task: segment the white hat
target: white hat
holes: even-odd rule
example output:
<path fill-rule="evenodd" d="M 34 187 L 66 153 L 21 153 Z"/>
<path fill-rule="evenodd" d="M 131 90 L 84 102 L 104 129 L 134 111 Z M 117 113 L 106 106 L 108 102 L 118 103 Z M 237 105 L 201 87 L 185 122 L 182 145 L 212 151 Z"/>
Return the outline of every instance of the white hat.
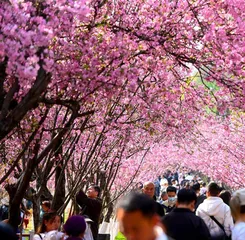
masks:
<path fill-rule="evenodd" d="M 245 188 L 243 189 L 241 189 L 237 191 L 234 193 L 234 197 L 238 197 L 240 201 L 240 205 L 242 206 L 245 205 Z"/>

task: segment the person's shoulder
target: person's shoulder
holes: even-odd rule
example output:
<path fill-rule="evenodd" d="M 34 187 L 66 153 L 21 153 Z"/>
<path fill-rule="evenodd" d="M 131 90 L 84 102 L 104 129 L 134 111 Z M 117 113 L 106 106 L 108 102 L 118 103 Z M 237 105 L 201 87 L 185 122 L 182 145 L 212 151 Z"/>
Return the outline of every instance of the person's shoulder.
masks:
<path fill-rule="evenodd" d="M 41 234 L 34 234 L 33 238 L 31 239 L 36 240 L 40 240 L 46 235 L 43 233 L 39 233 Z"/>
<path fill-rule="evenodd" d="M 234 237 L 234 239 L 239 236 L 240 238 L 241 236 L 245 237 L 245 222 L 239 222 L 241 223 L 237 223 L 235 224 L 233 229 L 232 230 L 232 237 Z"/>

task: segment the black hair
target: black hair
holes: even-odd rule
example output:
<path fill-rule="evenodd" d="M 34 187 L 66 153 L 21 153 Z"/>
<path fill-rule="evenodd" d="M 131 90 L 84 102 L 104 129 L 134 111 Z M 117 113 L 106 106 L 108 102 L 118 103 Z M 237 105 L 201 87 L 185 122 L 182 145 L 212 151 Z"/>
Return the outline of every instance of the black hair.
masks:
<path fill-rule="evenodd" d="M 221 189 L 218 185 L 217 183 L 213 182 L 211 182 L 207 187 L 207 191 L 209 192 L 211 196 L 218 196 L 221 191 Z"/>
<path fill-rule="evenodd" d="M 156 214 L 156 202 L 151 198 L 145 194 L 135 192 L 131 192 L 131 193 L 122 198 L 119 203 L 117 209 L 122 209 L 126 212 L 131 212 L 140 211 L 143 215 L 144 216 L 150 218 L 155 214 Z"/>
<path fill-rule="evenodd" d="M 240 206 L 240 212 L 241 214 L 245 214 L 245 205 L 241 205 L 243 206 Z"/>
<path fill-rule="evenodd" d="M 169 192 L 175 192 L 176 194 L 177 190 L 176 188 L 172 186 L 168 186 L 166 190 L 167 194 Z"/>
<path fill-rule="evenodd" d="M 46 213 L 43 215 L 42 222 L 37 232 L 38 233 L 42 233 L 46 232 L 47 228 L 46 230 L 46 226 L 45 222 L 51 222 L 51 223 L 55 220 L 56 216 L 60 216 L 56 213 L 58 212 L 48 212 L 50 213 Z"/>
<path fill-rule="evenodd" d="M 200 191 L 200 184 L 199 183 L 195 183 L 192 187 L 191 185 L 191 189 L 196 192 L 199 191 Z"/>
<path fill-rule="evenodd" d="M 40 204 L 43 205 L 49 208 L 51 207 L 51 205 L 50 201 L 44 201 Z"/>
<path fill-rule="evenodd" d="M 177 195 L 177 199 L 178 203 L 184 204 L 188 204 L 187 205 L 194 201 L 195 201 L 196 204 L 197 198 L 196 193 L 191 189 L 186 189 L 184 188 L 180 190 L 179 191 Z"/>
<path fill-rule="evenodd" d="M 167 194 L 166 190 L 165 192 L 164 190 L 161 194 L 161 196 L 163 196 Z"/>
<path fill-rule="evenodd" d="M 99 196 L 101 192 L 101 188 L 97 185 L 91 185 L 90 187 L 94 188 L 95 191 L 98 192 L 98 196 Z"/>
<path fill-rule="evenodd" d="M 0 233 L 1 239 L 15 240 L 19 239 L 16 234 L 14 230 L 11 226 L 11 225 L 8 224 L 3 222 L 0 222 Z"/>
<path fill-rule="evenodd" d="M 230 191 L 226 190 L 223 190 L 219 195 L 219 196 L 223 201 L 225 204 L 229 205 L 229 203 L 231 199 L 231 195 Z"/>

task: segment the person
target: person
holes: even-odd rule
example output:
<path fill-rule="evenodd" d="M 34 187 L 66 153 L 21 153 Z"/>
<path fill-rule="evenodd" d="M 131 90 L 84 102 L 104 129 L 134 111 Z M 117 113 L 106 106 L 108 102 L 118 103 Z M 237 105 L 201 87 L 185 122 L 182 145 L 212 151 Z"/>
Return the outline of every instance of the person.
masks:
<path fill-rule="evenodd" d="M 191 189 L 195 192 L 197 196 L 197 200 L 195 206 L 195 212 L 196 210 L 201 203 L 207 198 L 206 195 L 200 194 L 200 185 L 199 183 L 195 183 L 192 187 L 191 185 Z"/>
<path fill-rule="evenodd" d="M 2 221 L 8 219 L 9 205 L 8 199 L 6 198 L 5 198 L 1 200 L 2 205 L 0 207 L 0 221 Z"/>
<path fill-rule="evenodd" d="M 164 174 L 160 181 L 160 190 L 161 192 L 166 191 L 166 190 L 168 186 L 168 181 L 164 176 Z"/>
<path fill-rule="evenodd" d="M 172 211 L 175 206 L 176 200 L 177 200 L 176 197 L 177 190 L 176 188 L 172 186 L 168 186 L 167 190 L 166 190 L 168 197 L 168 199 L 167 200 L 163 202 L 163 204 L 165 211 L 166 214 Z"/>
<path fill-rule="evenodd" d="M 185 179 L 185 177 L 184 175 L 180 184 L 181 188 L 184 188 L 186 182 L 187 182 L 189 181 Z"/>
<path fill-rule="evenodd" d="M 171 186 L 175 187 L 177 189 L 179 185 L 178 184 L 175 179 L 172 179 L 171 182 Z"/>
<path fill-rule="evenodd" d="M 81 215 L 85 215 L 89 217 L 93 222 L 91 222 L 91 230 L 93 235 L 93 239 L 96 240 L 98 235 L 99 220 L 102 209 L 102 201 L 99 197 L 101 191 L 99 186 L 95 185 L 92 185 L 87 189 L 86 194 L 81 190 L 80 191 L 76 196 L 76 199 L 77 203 L 81 208 Z"/>
<path fill-rule="evenodd" d="M 154 197 L 155 190 L 155 186 L 153 182 L 147 181 L 149 182 L 145 182 L 143 186 L 142 192 L 147 195 L 151 198 L 155 200 Z M 164 217 L 165 213 L 162 205 L 159 203 L 155 201 L 156 206 L 158 215 L 162 217 L 163 215 Z"/>
<path fill-rule="evenodd" d="M 43 215 L 46 213 L 51 212 L 51 205 L 50 201 L 43 201 L 41 204 L 40 219 L 42 222 Z"/>
<path fill-rule="evenodd" d="M 188 189 L 182 189 L 178 192 L 177 199 L 176 208 L 174 209 L 167 215 L 161 220 L 165 226 L 167 230 L 167 235 L 171 237 L 176 240 L 180 240 L 184 239 L 189 240 L 207 240 L 211 237 L 208 229 L 206 225 L 202 219 L 194 214 L 195 206 L 197 199 L 196 193 L 192 190 Z"/>
<path fill-rule="evenodd" d="M 145 194 L 141 194 L 136 192 L 131 192 L 130 194 L 125 196 L 121 199 L 119 203 L 116 211 L 117 219 L 119 223 L 119 231 L 129 240 L 167 240 L 167 237 L 160 226 L 158 226 L 160 219 L 159 215 L 157 214 L 157 210 L 155 202 L 152 198 Z"/>
<path fill-rule="evenodd" d="M 165 191 L 163 191 L 160 196 L 161 198 L 159 201 L 160 204 L 164 204 L 162 203 L 168 199 L 168 197 L 167 192 Z"/>
<path fill-rule="evenodd" d="M 86 222 L 83 216 L 78 215 L 74 215 L 74 216 L 69 217 L 65 224 L 64 225 L 64 230 L 66 234 L 67 236 L 68 234 L 68 238 L 65 239 L 68 240 L 79 240 L 83 239 L 86 229 Z"/>
<path fill-rule="evenodd" d="M 231 199 L 230 204 L 231 211 L 232 215 L 235 220 L 235 224 L 233 229 L 232 230 L 232 240 L 244 240 L 245 238 L 245 189 L 241 189 L 241 190 L 236 191 Z"/>
<path fill-rule="evenodd" d="M 158 198 L 160 194 L 160 186 L 161 188 L 160 183 L 161 178 L 159 175 L 158 178 L 154 181 L 155 189 L 155 194 L 154 195 Z"/>
<path fill-rule="evenodd" d="M 213 182 L 210 182 L 207 188 L 207 199 L 204 200 L 199 206 L 196 211 L 196 215 L 202 218 L 206 224 L 210 232 L 212 238 L 214 239 L 218 239 L 224 237 L 229 237 L 231 234 L 231 230 L 234 224 L 233 225 L 233 220 L 231 214 L 230 207 L 224 203 L 222 199 L 220 197 L 219 199 L 220 188 L 217 183 Z M 221 224 L 224 229 L 224 232 L 221 226 Z"/>
<path fill-rule="evenodd" d="M 7 240 L 17 240 L 18 238 L 13 228 L 8 224 L 4 222 L 0 222 L 0 239 Z"/>
<path fill-rule="evenodd" d="M 204 195 L 205 193 L 206 195 L 207 190 L 206 186 L 206 182 L 204 182 L 201 184 L 202 186 L 200 189 L 200 194 Z"/>
<path fill-rule="evenodd" d="M 223 202 L 229 206 L 229 203 L 231 199 L 231 195 L 230 191 L 226 190 L 222 190 L 220 194 L 219 193 L 219 197 L 223 200 Z"/>
<path fill-rule="evenodd" d="M 50 213 L 45 213 L 43 216 L 42 222 L 38 230 L 34 236 L 33 235 L 33 240 L 43 240 L 41 239 L 50 240 L 59 240 L 63 238 L 64 234 L 64 233 L 58 231 L 59 228 L 61 223 L 60 216 L 55 212 L 48 212 Z"/>

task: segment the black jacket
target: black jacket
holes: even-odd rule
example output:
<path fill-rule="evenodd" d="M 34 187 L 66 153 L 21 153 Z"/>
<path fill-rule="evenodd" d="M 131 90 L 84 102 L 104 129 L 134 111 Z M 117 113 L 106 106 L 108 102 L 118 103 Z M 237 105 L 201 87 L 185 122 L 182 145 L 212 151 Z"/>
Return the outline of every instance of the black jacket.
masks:
<path fill-rule="evenodd" d="M 176 240 L 207 240 L 211 239 L 211 237 L 208 229 L 206 225 L 202 219 L 194 214 L 193 212 L 188 209 L 182 208 L 175 208 L 167 215 L 162 219 L 162 221 L 165 226 L 167 230 L 167 235 L 171 237 Z"/>
<path fill-rule="evenodd" d="M 93 222 L 91 224 L 91 229 L 93 236 L 94 240 L 96 240 L 97 239 L 99 223 L 99 220 L 102 209 L 102 200 L 98 198 L 95 199 L 87 197 L 87 195 L 82 191 L 81 191 L 77 194 L 76 199 L 77 203 L 82 209 L 82 210 L 81 214 L 84 215 L 88 216 Z"/>
<path fill-rule="evenodd" d="M 157 210 L 157 214 L 161 217 L 163 217 L 165 215 L 165 211 L 164 210 L 163 205 L 158 202 L 156 202 L 157 209 L 155 210 Z"/>

